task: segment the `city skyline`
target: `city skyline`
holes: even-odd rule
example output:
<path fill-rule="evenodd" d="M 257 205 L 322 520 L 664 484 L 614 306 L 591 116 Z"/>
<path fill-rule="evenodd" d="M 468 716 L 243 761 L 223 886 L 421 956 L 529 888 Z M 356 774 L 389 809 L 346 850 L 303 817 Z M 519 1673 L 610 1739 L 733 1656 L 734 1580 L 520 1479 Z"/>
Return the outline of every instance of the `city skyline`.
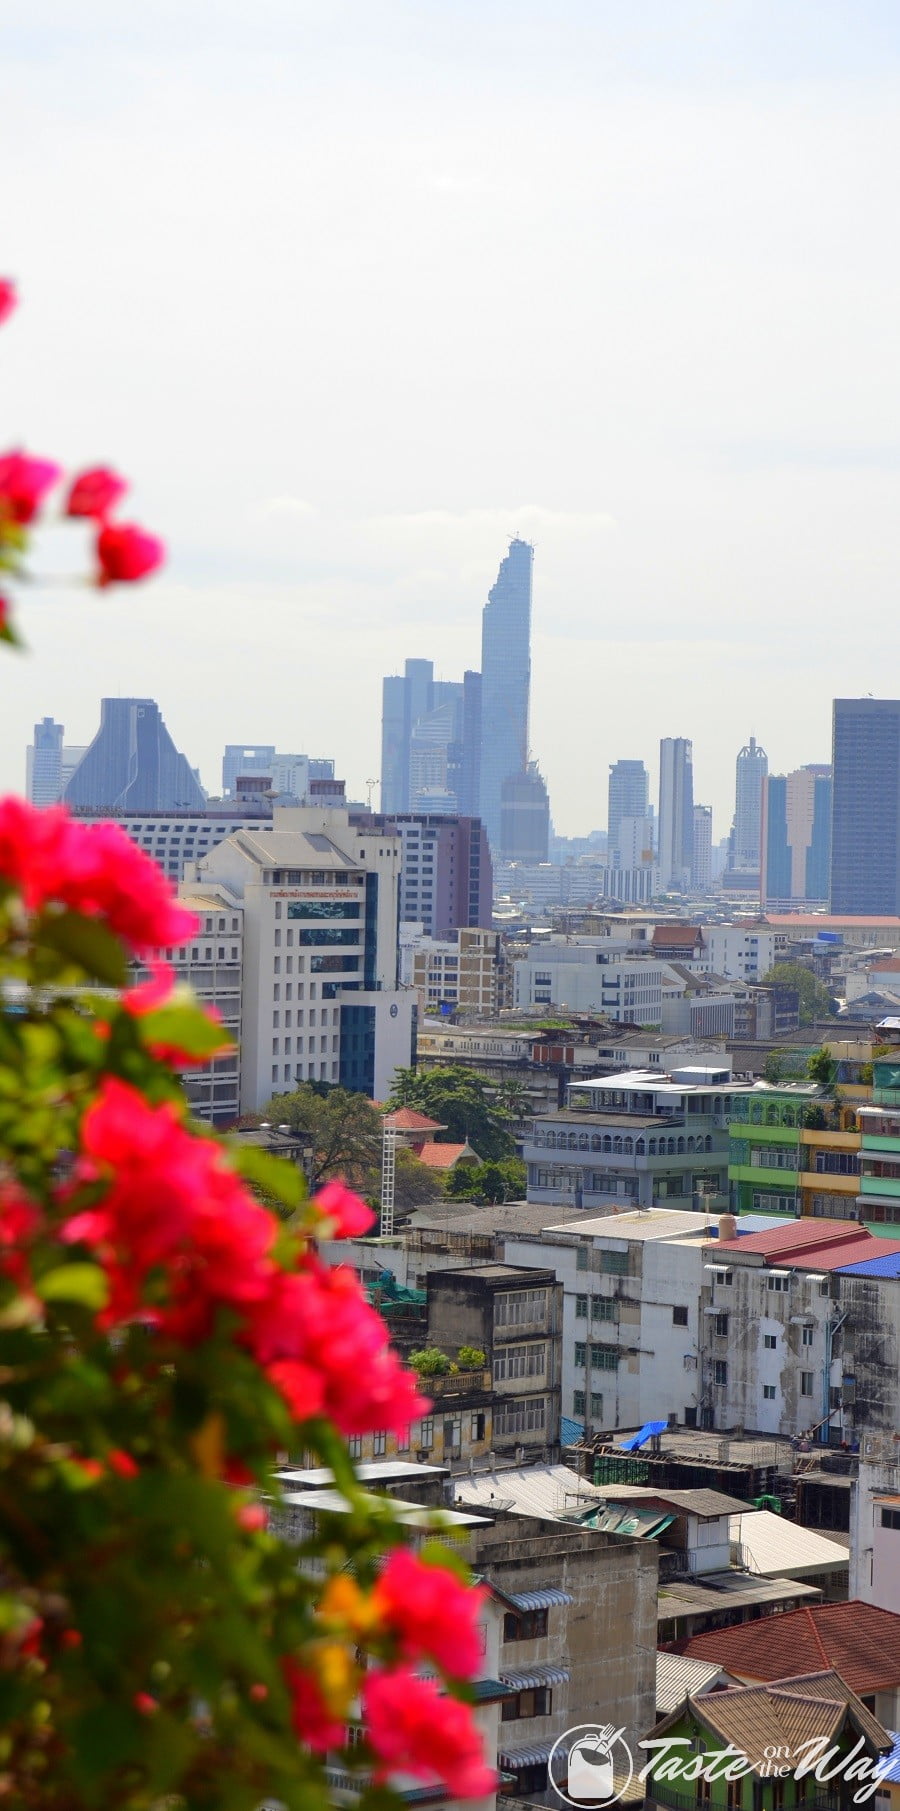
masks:
<path fill-rule="evenodd" d="M 0 783 L 17 787 L 32 725 L 50 710 L 76 743 L 89 740 L 96 697 L 150 694 L 211 785 L 224 740 L 244 732 L 293 747 L 334 749 L 354 797 L 377 770 L 379 699 L 370 681 L 421 650 L 448 679 L 478 664 L 478 615 L 510 535 L 536 543 L 531 734 L 562 833 L 600 823 L 609 763 L 644 758 L 690 716 L 697 797 L 713 806 L 717 834 L 728 829 L 736 729 L 757 734 L 780 771 L 829 758 L 831 698 L 874 691 L 895 656 L 896 285 L 900 251 L 883 228 L 900 134 L 897 14 L 881 5 L 810 10 L 791 0 L 749 8 L 572 5 L 562 34 L 548 9 L 524 4 L 515 33 L 497 0 L 449 14 L 376 0 L 334 9 L 264 0 L 252 15 L 226 8 L 211 59 L 207 15 L 193 0 L 179 6 L 177 52 L 165 8 L 124 17 L 105 0 L 85 0 L 60 34 L 49 0 L 11 20 L 0 86 L 10 171 L 4 256 L 26 302 L 0 345 L 0 378 L 8 440 L 82 464 L 115 457 L 136 487 L 127 510 L 165 535 L 170 559 L 159 579 L 113 601 L 58 585 L 27 590 L 20 627 L 35 657 L 20 659 L 0 734 Z M 41 576 L 79 569 L 75 530 L 41 550 Z M 111 220 L 117 221 L 114 282 L 105 273 Z M 98 170 L 98 145 L 111 141 L 120 154 Z"/>

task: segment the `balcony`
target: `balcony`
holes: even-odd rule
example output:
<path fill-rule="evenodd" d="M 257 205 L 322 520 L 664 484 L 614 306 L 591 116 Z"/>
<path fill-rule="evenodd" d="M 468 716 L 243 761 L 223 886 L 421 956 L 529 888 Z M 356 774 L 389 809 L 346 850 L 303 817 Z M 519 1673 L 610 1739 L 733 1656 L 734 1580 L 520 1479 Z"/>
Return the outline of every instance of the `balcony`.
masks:
<path fill-rule="evenodd" d="M 487 1369 L 468 1372 L 427 1376 L 422 1378 L 422 1387 L 429 1397 L 435 1400 L 446 1397 L 484 1395 L 491 1394 L 491 1372 Z"/>

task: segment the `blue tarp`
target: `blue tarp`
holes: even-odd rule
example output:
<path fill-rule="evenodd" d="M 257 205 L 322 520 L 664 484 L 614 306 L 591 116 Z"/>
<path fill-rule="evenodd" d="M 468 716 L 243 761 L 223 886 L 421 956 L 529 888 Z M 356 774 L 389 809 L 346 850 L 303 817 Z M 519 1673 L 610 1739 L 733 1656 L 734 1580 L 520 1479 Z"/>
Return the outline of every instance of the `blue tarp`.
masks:
<path fill-rule="evenodd" d="M 661 1434 L 666 1431 L 667 1421 L 653 1421 L 647 1423 L 634 1434 L 619 1443 L 620 1450 L 628 1452 L 636 1450 L 654 1435 Z"/>

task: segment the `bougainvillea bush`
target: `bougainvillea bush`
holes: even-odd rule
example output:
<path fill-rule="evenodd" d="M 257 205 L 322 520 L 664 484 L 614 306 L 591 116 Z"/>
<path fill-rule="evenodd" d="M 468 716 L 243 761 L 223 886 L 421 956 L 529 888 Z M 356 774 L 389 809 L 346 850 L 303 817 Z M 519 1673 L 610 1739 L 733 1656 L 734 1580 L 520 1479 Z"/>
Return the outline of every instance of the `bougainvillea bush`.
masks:
<path fill-rule="evenodd" d="M 373 1217 L 358 1197 L 336 1182 L 308 1201 L 296 1169 L 222 1139 L 188 1117 L 178 1064 L 212 1059 L 225 1042 L 221 1029 L 153 954 L 183 942 L 195 927 L 158 870 L 113 823 L 89 828 L 62 810 L 0 799 L 0 1803 L 18 1807 L 255 1807 L 273 1801 L 310 1810 L 329 1801 L 326 1761 L 359 1773 L 363 1805 L 390 1804 L 397 1774 L 442 1784 L 457 1798 L 492 1790 L 463 1684 L 478 1667 L 478 1597 L 444 1547 L 407 1548 L 388 1502 L 362 1492 L 347 1454 L 347 1435 L 404 1427 L 425 1407 L 349 1268 L 324 1266 L 318 1240 L 365 1231 Z M 160 541 L 114 516 L 126 485 L 104 467 L 64 480 L 56 463 L 16 450 L 0 458 L 0 634 L 18 639 L 11 594 L 25 574 L 32 534 L 51 513 L 86 518 L 92 525 L 98 585 L 146 578 L 164 557 Z M 331 1469 L 346 1507 L 301 1547 L 272 1532 L 278 1456 L 308 1452 Z M 134 957 L 151 967 L 151 981 L 128 985 Z M 13 310 L 13 287 L 0 283 L 0 321 Z M 283 1207 L 276 1216 L 253 1194 L 253 1184 Z"/>

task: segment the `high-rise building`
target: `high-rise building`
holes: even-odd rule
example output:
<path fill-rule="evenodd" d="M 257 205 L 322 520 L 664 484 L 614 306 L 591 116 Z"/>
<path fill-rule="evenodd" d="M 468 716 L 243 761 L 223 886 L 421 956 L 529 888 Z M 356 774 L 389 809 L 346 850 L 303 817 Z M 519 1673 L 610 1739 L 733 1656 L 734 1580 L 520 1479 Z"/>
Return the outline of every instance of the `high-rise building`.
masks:
<path fill-rule="evenodd" d="M 667 737 L 660 741 L 660 779 L 658 829 L 658 862 L 661 886 L 665 889 L 686 890 L 690 887 L 693 858 L 693 799 L 692 744 L 689 739 Z"/>
<path fill-rule="evenodd" d="M 46 716 L 34 728 L 34 741 L 26 750 L 26 796 L 31 803 L 38 806 L 48 806 L 60 801 L 70 776 L 86 751 L 84 746 L 64 745 L 64 727 Z"/>
<path fill-rule="evenodd" d="M 222 764 L 222 789 L 224 798 L 232 797 L 236 794 L 238 777 L 256 774 L 263 778 L 271 778 L 275 752 L 275 745 L 262 745 L 230 744 L 225 747 Z"/>
<path fill-rule="evenodd" d="M 768 757 L 752 735 L 747 745 L 741 748 L 736 760 L 736 798 L 731 866 L 739 873 L 758 874 L 761 860 L 761 821 L 763 785 L 768 772 Z"/>
<path fill-rule="evenodd" d="M 486 836 L 480 820 L 438 813 L 380 814 L 353 812 L 350 821 L 372 831 L 399 837 L 402 849 L 399 886 L 399 921 L 422 924 L 427 936 L 440 938 L 464 928 L 492 927 L 492 864 Z"/>
<path fill-rule="evenodd" d="M 712 889 L 712 808 L 701 804 L 696 804 L 693 809 L 693 835 L 691 884 L 694 891 L 705 893 Z"/>
<path fill-rule="evenodd" d="M 480 749 L 480 673 L 467 672 L 462 682 L 435 680 L 431 661 L 407 660 L 404 676 L 390 676 L 383 679 L 381 805 L 384 812 L 439 811 L 476 816 Z"/>
<path fill-rule="evenodd" d="M 833 790 L 830 905 L 832 914 L 894 916 L 900 912 L 900 700 L 835 699 L 833 709 Z"/>
<path fill-rule="evenodd" d="M 55 722 L 51 717 L 44 717 L 34 728 L 34 742 L 27 750 L 26 763 L 26 788 L 28 800 L 36 806 L 50 806 L 60 799 L 62 791 L 62 763 L 64 726 Z"/>
<path fill-rule="evenodd" d="M 771 910 L 801 902 L 809 905 L 826 903 L 829 895 L 832 794 L 831 767 L 825 764 L 811 764 L 784 775 L 768 775 L 763 792 L 761 902 Z"/>
<path fill-rule="evenodd" d="M 610 766 L 608 789 L 608 836 L 607 847 L 611 860 L 620 854 L 618 838 L 620 825 L 623 819 L 646 820 L 649 812 L 649 775 L 643 762 L 636 760 L 620 760 Z M 620 865 L 627 866 L 631 864 L 623 861 Z"/>
<path fill-rule="evenodd" d="M 105 698 L 101 702 L 101 725 L 70 778 L 62 795 L 66 803 L 81 810 L 135 813 L 181 809 L 200 812 L 205 804 L 205 794 L 186 757 L 176 749 L 156 703 L 150 699 Z"/>
<path fill-rule="evenodd" d="M 500 832 L 501 860 L 509 862 L 542 863 L 548 860 L 550 817 L 549 800 L 545 783 L 534 762 L 524 773 L 509 776 L 504 780 L 501 793 L 501 828 Z"/>
<path fill-rule="evenodd" d="M 378 1099 L 387 1098 L 395 1068 L 414 1061 L 415 995 L 397 988 L 399 839 L 351 821 L 346 809 L 275 806 L 271 823 L 245 829 L 219 844 L 198 868 L 197 881 L 204 893 L 213 884 L 216 898 L 242 906 L 245 931 L 242 992 L 241 1109 L 246 1113 L 265 1105 L 272 1096 L 311 1079 L 336 1083 Z"/>
<path fill-rule="evenodd" d="M 495 856 L 501 848 L 503 784 L 507 779 L 527 773 L 529 739 L 530 652 L 533 546 L 515 537 L 504 558 L 482 614 L 482 646 L 480 814 Z"/>

